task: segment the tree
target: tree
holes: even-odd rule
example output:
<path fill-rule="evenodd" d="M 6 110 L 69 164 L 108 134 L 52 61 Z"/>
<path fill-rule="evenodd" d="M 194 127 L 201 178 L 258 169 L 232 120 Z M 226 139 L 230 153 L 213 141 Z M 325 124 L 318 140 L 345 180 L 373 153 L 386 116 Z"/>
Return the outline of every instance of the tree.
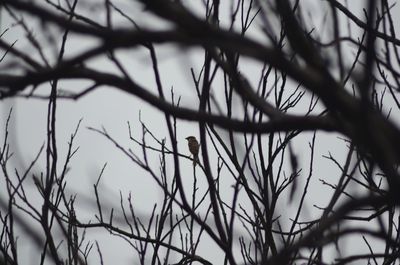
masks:
<path fill-rule="evenodd" d="M 151 264 L 348 264 L 358 262 L 393 264 L 399 263 L 399 191 L 400 134 L 396 116 L 399 110 L 400 72 L 399 40 L 396 36 L 396 2 L 367 0 L 364 9 L 346 1 L 330 0 L 313 4 L 301 1 L 277 0 L 200 1 L 195 2 L 156 0 L 122 2 L 111 0 L 100 2 L 87 0 L 41 1 L 1 0 L 2 15 L 11 20 L 2 32 L 0 44 L 3 54 L 1 61 L 0 94 L 2 99 L 37 101 L 47 104 L 46 141 L 29 165 L 14 166 L 12 160 L 25 154 L 24 148 L 14 151 L 9 139 L 18 132 L 10 127 L 13 121 L 12 111 L 4 122 L 4 136 L 1 151 L 2 182 L 0 206 L 2 264 L 20 264 L 25 258 L 19 249 L 24 240 L 31 240 L 36 250 L 33 260 L 41 264 L 78 264 L 109 263 L 107 239 L 90 231 L 107 232 L 110 236 L 128 244 L 136 255 L 135 263 Z M 139 189 L 145 178 L 152 180 L 162 199 L 154 198 L 141 206 L 149 211 L 141 215 L 134 192 L 121 192 L 119 201 L 109 200 L 100 188 L 103 180 L 112 174 L 103 167 L 93 183 L 94 190 L 90 195 L 69 190 L 74 166 L 74 157 L 79 151 L 75 142 L 82 130 L 80 121 L 71 135 L 66 150 L 62 149 L 60 107 L 69 102 L 91 97 L 103 86 L 141 100 L 140 110 L 150 105 L 164 115 L 163 122 L 139 118 L 139 127 L 128 122 L 129 144 L 109 133 L 107 128 L 89 127 L 90 134 L 102 136 L 136 167 L 131 173 Z M 187 60 L 182 65 L 184 76 L 174 74 L 174 70 L 161 67 L 160 51 L 168 47 L 179 50 Z M 182 134 L 184 120 L 198 125 L 190 127 L 200 144 L 200 160 L 195 167 Z M 151 63 L 144 68 L 152 72 L 151 81 L 132 72 L 127 53 L 136 50 Z M 7 40 L 7 32 L 22 30 L 26 37 L 24 45 Z M 79 208 L 82 200 L 90 204 L 92 211 L 85 215 Z M 171 86 L 165 81 L 169 74 L 177 82 Z M 181 95 L 185 93 L 196 99 L 195 105 Z M 191 80 L 183 90 L 178 79 Z M 73 87 L 62 88 L 71 80 L 76 81 Z M 345 242 L 358 242 L 347 249 Z M 96 60 L 108 61 L 108 67 Z M 76 41 L 80 47 L 67 44 Z"/>

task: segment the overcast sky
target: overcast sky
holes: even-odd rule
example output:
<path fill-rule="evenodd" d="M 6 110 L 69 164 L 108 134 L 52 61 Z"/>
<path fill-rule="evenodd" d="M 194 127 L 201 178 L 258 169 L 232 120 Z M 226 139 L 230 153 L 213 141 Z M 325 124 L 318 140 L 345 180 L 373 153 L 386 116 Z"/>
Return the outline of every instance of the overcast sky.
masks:
<path fill-rule="evenodd" d="M 156 202 L 161 202 L 160 190 L 152 179 L 135 165 L 106 139 L 97 133 L 90 131 L 87 127 L 104 128 L 123 146 L 140 152 L 139 147 L 129 140 L 127 121 L 131 124 L 133 135 L 140 140 L 142 131 L 139 121 L 139 114 L 153 134 L 160 139 L 165 138 L 169 141 L 163 113 L 148 105 L 141 100 L 112 88 L 102 87 L 76 101 L 68 100 L 59 100 L 57 107 L 57 140 L 60 153 L 60 167 L 64 161 L 69 139 L 80 119 L 83 119 L 75 144 L 79 149 L 71 164 L 67 189 L 69 194 L 77 194 L 78 212 L 92 219 L 95 213 L 93 185 L 104 164 L 108 163 L 100 187 L 105 203 L 119 209 L 119 192 L 126 199 L 129 193 L 133 193 L 134 203 L 141 215 L 145 217 Z M 47 100 L 16 98 L 2 101 L 0 122 L 4 125 L 9 109 L 13 109 L 10 133 L 11 145 L 14 152 L 11 166 L 18 168 L 26 168 L 46 141 L 46 126 Z M 202 65 L 203 53 L 198 49 L 185 49 L 169 45 L 157 46 L 163 85 L 166 89 L 173 88 L 176 97 L 180 97 L 181 106 L 198 108 L 198 102 L 190 72 L 191 66 L 197 74 Z M 344 159 L 347 149 L 343 141 L 333 134 L 318 133 L 318 143 L 316 151 L 315 169 L 311 192 L 313 198 L 318 198 L 319 206 L 323 206 L 331 190 L 320 183 L 318 176 L 334 180 L 339 177 L 340 171 L 329 161 L 322 157 L 330 152 L 339 158 Z M 116 54 L 122 60 L 134 79 L 155 92 L 154 78 L 148 54 L 143 48 L 135 50 L 123 50 Z M 136 257 L 128 244 L 117 237 L 110 236 L 103 230 L 96 230 L 104 235 L 104 241 L 98 241 L 103 250 L 106 264 L 124 264 Z M 10 30 L 5 34 L 4 39 L 9 42 L 17 40 L 16 47 L 24 50 L 29 49 L 24 33 L 17 27 L 12 27 L 9 16 L 2 10 L 1 30 L 11 26 Z M 199 136 L 197 123 L 178 120 L 178 145 L 180 152 L 189 155 L 185 138 L 189 135 Z M 308 144 L 313 134 L 305 134 L 296 141 L 295 153 L 298 154 L 307 175 L 307 165 L 309 151 Z M 78 36 L 67 42 L 68 55 L 76 54 L 92 46 L 94 41 Z M 143 13 L 142 9 L 131 8 L 125 1 L 119 1 L 121 6 L 129 8 L 141 26 L 160 27 L 160 23 L 148 19 L 149 15 Z M 324 18 L 325 13 L 321 1 L 306 1 L 310 3 L 309 13 L 317 28 Z M 240 67 L 246 74 L 249 81 L 258 80 L 259 69 L 260 65 L 245 59 Z M 192 184 L 192 163 L 186 159 L 180 159 L 186 189 L 190 191 Z M 106 58 L 97 58 L 92 61 L 90 66 L 106 71 L 114 71 Z M 60 87 L 70 91 L 76 91 L 86 85 L 79 81 L 60 82 Z M 309 200 L 304 218 L 310 220 L 322 213 L 312 206 L 315 200 Z M 354 14 L 362 14 L 361 6 L 365 0 L 348 1 Z M 217 251 L 206 252 L 209 259 L 219 264 L 222 258 Z M 41 156 L 40 163 L 34 168 L 35 172 L 44 171 L 45 156 Z M 131 26 L 126 21 L 115 16 L 116 25 Z M 26 250 L 37 258 L 30 246 L 20 243 L 20 248 Z M 157 167 L 158 155 L 153 153 L 150 158 Z M 41 36 L 43 32 L 35 32 L 38 28 L 32 23 L 32 29 L 37 36 Z M 255 31 L 252 36 L 261 40 L 264 36 L 258 36 L 259 32 Z M 202 249 L 209 250 L 210 244 L 203 244 Z M 216 95 L 224 93 L 214 86 Z M 38 193 L 32 192 L 32 198 L 39 197 Z M 353 24 L 353 32 L 361 32 Z M 400 14 L 399 6 L 392 13 Z M 282 214 L 290 214 L 286 207 Z M 227 196 L 232 191 L 227 185 Z M 51 48 L 46 49 L 50 59 Z M 169 91 L 165 91 L 167 97 L 170 97 Z M 95 19 L 103 23 L 102 18 Z M 205 189 L 205 183 L 199 183 Z M 327 31 L 333 30 L 328 27 Z M 2 177 L 0 184 L 4 181 Z"/>

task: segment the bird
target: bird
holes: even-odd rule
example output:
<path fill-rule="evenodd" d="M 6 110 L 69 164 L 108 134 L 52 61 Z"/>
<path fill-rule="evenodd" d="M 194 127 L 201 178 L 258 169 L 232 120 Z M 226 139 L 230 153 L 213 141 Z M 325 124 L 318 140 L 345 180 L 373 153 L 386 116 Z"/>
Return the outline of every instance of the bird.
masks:
<path fill-rule="evenodd" d="M 200 146 L 195 136 L 189 136 L 185 138 L 188 142 L 188 146 L 189 150 L 193 156 L 193 167 L 195 167 L 198 162 L 199 164 L 198 152 L 199 154 L 199 148 Z"/>

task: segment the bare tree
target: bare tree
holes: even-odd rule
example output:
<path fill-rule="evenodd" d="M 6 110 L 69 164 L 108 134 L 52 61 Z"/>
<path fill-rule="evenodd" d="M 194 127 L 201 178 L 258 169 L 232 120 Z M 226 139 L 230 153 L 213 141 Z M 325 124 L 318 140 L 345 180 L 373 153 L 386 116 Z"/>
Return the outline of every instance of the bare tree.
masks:
<path fill-rule="evenodd" d="M 32 241 L 37 250 L 35 261 L 41 264 L 106 264 L 100 238 L 86 236 L 92 231 L 104 231 L 130 245 L 140 264 L 214 264 L 211 253 L 227 264 L 398 264 L 400 247 L 399 189 L 400 133 L 398 126 L 400 81 L 399 28 L 397 1 L 367 1 L 360 7 L 346 0 L 308 1 L 271 0 L 203 1 L 142 0 L 132 1 L 103 0 L 81 0 L 45 1 L 3 0 L 0 4 L 2 15 L 10 19 L 12 23 L 4 23 L 0 39 L 1 51 L 0 98 L 38 100 L 47 103 L 46 141 L 29 165 L 12 166 L 15 153 L 9 139 L 16 132 L 10 128 L 13 118 L 12 110 L 4 122 L 4 137 L 0 155 L 2 172 L 0 204 L 1 231 L 0 236 L 1 264 L 20 264 L 23 258 L 19 248 L 22 238 Z M 79 101 L 103 87 L 119 90 L 164 114 L 164 121 L 155 126 L 150 120 L 140 119 L 140 135 L 128 121 L 129 146 L 100 126 L 87 128 L 92 134 L 101 136 L 137 167 L 136 173 L 151 179 L 162 198 L 158 203 L 149 201 L 146 215 L 141 214 L 132 199 L 136 195 L 120 193 L 120 202 L 107 201 L 100 190 L 101 181 L 107 177 L 106 165 L 100 169 L 90 196 L 70 191 L 69 170 L 74 167 L 73 157 L 80 151 L 75 143 L 82 126 L 80 120 L 68 140 L 57 136 L 59 106 L 68 101 Z M 196 100 L 196 106 L 183 100 L 180 94 L 183 90 L 172 88 L 163 80 L 172 73 L 161 69 L 159 51 L 166 45 L 182 51 L 183 56 L 197 58 L 184 66 L 185 79 L 191 79 L 190 92 Z M 124 58 L 127 50 L 139 50 L 151 62 L 152 82 L 134 74 Z M 198 136 L 199 150 L 191 148 L 192 157 L 185 141 L 179 137 L 183 120 L 194 122 L 193 135 Z M 78 213 L 76 199 L 85 197 L 95 210 L 89 220 Z M 22 30 L 26 38 L 25 48 L 7 40 L 7 33 L 14 30 Z M 77 53 L 67 45 L 71 40 L 88 41 Z M 111 68 L 99 67 L 91 62 L 99 58 L 107 61 Z M 331 140 L 346 152 L 338 154 L 328 146 Z M 78 80 L 73 89 L 65 89 L 62 85 L 71 80 Z M 62 141 L 69 141 L 66 153 L 60 151 Z M 320 187 L 329 188 L 329 192 L 319 192 Z M 39 204 L 32 198 L 40 194 Z"/>

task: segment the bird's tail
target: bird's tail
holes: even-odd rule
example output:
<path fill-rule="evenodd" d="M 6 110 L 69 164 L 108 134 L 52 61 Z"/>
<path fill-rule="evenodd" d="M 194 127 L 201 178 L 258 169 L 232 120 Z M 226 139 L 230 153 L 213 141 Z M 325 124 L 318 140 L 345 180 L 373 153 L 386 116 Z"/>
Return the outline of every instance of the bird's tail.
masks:
<path fill-rule="evenodd" d="M 200 162 L 199 159 L 198 155 L 194 155 L 193 158 L 193 167 L 194 167 Z"/>

